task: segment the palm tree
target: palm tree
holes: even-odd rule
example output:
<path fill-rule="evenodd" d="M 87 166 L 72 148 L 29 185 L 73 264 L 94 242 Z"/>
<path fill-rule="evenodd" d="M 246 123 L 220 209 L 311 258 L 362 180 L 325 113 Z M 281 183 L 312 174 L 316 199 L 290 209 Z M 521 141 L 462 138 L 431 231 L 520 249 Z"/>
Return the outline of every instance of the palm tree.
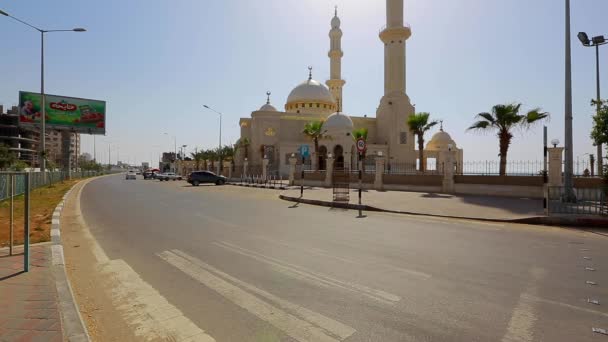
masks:
<path fill-rule="evenodd" d="M 211 165 L 210 166 L 211 170 L 214 170 L 215 168 L 215 162 L 218 158 L 218 155 L 216 150 L 211 149 L 206 151 L 207 157 L 207 159 L 211 161 Z"/>
<path fill-rule="evenodd" d="M 248 158 L 248 148 L 250 145 L 250 141 L 247 137 L 243 137 L 239 139 L 235 145 L 235 152 L 242 149 L 244 153 L 244 158 Z"/>
<path fill-rule="evenodd" d="M 429 122 L 430 113 L 425 112 L 421 112 L 412 115 L 407 119 L 407 124 L 412 132 L 416 135 L 418 139 L 419 159 L 419 170 L 423 172 L 426 170 L 426 164 L 424 158 L 424 134 L 433 127 L 439 123 L 435 120 Z"/>
<path fill-rule="evenodd" d="M 195 160 L 196 170 L 200 170 L 200 162 L 204 159 L 203 152 L 204 151 L 199 151 L 195 152 L 191 152 L 191 158 Z"/>
<path fill-rule="evenodd" d="M 495 130 L 499 139 L 500 161 L 500 175 L 506 175 L 507 153 L 513 137 L 512 130 L 519 127 L 527 130 L 533 124 L 549 117 L 549 113 L 542 112 L 540 108 L 536 108 L 524 114 L 519 114 L 521 103 L 513 104 L 495 105 L 490 113 L 485 112 L 481 113 L 475 117 L 481 120 L 474 123 L 468 130 L 475 130 L 482 131 Z"/>
<path fill-rule="evenodd" d="M 325 132 L 323 129 L 323 121 L 314 121 L 306 123 L 306 124 L 302 132 L 314 142 L 314 151 L 315 157 L 318 157 L 319 149 L 319 139 L 323 138 Z M 317 172 L 319 167 L 319 163 L 316 163 Z"/>

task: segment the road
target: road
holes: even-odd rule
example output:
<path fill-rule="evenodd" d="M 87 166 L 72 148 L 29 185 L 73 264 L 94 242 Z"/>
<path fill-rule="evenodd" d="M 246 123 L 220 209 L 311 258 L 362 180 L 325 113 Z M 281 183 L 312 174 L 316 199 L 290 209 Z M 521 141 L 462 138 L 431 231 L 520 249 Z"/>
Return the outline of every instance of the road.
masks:
<path fill-rule="evenodd" d="M 81 210 L 93 236 L 103 251 L 99 261 L 113 266 L 102 266 L 115 282 L 110 291 L 118 311 L 142 340 L 152 336 L 163 338 L 163 331 L 173 331 L 173 339 L 232 341 L 608 341 L 608 337 L 591 331 L 593 327 L 608 329 L 608 262 L 608 238 L 600 234 L 557 228 L 447 220 L 368 212 L 368 217 L 357 218 L 357 212 L 294 204 L 277 199 L 278 192 L 229 186 L 209 186 L 191 187 L 184 182 L 126 181 L 122 175 L 95 179 L 84 187 L 81 196 Z M 601 305 L 588 303 L 588 299 L 599 300 Z M 125 268 L 132 273 L 120 275 Z"/>

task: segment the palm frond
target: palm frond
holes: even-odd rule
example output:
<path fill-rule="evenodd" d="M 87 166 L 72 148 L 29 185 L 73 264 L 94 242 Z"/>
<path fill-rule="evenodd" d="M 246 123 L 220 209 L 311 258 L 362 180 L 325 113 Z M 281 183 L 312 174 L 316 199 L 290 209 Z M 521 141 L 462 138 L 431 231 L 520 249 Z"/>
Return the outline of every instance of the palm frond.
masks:
<path fill-rule="evenodd" d="M 486 121 L 477 121 L 471 126 L 466 130 L 485 130 L 492 126 L 492 124 L 490 122 Z"/>

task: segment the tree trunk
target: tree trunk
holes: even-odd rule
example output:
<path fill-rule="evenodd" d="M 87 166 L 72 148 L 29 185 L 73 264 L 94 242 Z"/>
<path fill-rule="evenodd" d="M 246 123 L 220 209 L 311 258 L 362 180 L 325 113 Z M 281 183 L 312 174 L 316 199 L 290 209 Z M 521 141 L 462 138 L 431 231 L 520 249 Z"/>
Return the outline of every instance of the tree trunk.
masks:
<path fill-rule="evenodd" d="M 510 133 L 506 132 L 501 132 L 499 136 L 500 142 L 499 141 L 500 155 L 500 168 L 499 173 L 502 177 L 506 175 L 507 160 L 508 149 L 510 144 L 511 137 Z"/>
<path fill-rule="evenodd" d="M 424 159 L 424 139 L 423 134 L 418 134 L 418 138 L 419 158 L 420 162 L 419 167 L 420 171 L 425 172 L 426 167 Z"/>

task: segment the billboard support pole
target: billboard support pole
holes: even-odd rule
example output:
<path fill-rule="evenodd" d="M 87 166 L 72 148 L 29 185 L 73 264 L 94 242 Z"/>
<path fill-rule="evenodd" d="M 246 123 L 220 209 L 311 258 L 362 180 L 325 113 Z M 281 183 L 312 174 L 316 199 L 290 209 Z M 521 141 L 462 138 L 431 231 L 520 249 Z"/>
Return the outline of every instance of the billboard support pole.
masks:
<path fill-rule="evenodd" d="M 41 33 L 41 136 L 40 140 L 41 144 L 40 149 L 41 153 L 40 154 L 42 159 L 41 164 L 41 170 L 43 173 L 43 177 L 45 176 L 46 166 L 46 117 L 46 107 L 44 83 L 44 31 L 40 31 Z"/>

